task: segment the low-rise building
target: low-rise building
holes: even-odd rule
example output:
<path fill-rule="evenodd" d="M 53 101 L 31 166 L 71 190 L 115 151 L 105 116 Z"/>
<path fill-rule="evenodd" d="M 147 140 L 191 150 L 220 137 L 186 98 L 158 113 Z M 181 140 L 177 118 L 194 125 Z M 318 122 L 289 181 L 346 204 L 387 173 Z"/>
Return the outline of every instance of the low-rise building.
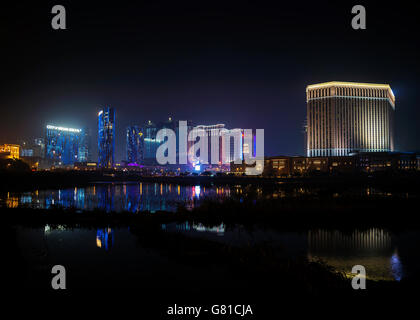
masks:
<path fill-rule="evenodd" d="M 15 144 L 2 144 L 4 145 L 0 145 L 0 159 L 19 159 L 20 155 L 20 146 Z"/>
<path fill-rule="evenodd" d="M 265 165 L 263 175 L 275 177 L 308 176 L 321 173 L 328 174 L 339 174 L 366 173 L 382 171 L 398 172 L 405 171 L 413 171 L 420 170 L 420 155 L 413 153 L 391 152 L 376 153 L 360 153 L 347 156 L 318 157 L 288 156 L 280 156 L 266 157 L 264 164 Z M 245 172 L 245 167 L 243 164 L 237 165 L 231 164 L 231 172 L 238 174 Z"/>
<path fill-rule="evenodd" d="M 264 159 L 264 172 L 263 174 L 267 176 L 284 176 L 286 177 L 290 175 L 291 167 L 290 169 L 291 163 L 291 157 L 285 156 L 278 156 L 274 157 L 268 157 Z"/>
<path fill-rule="evenodd" d="M 400 152 L 392 152 L 388 153 L 385 152 L 381 153 L 362 153 L 354 155 L 355 160 L 358 171 L 365 172 L 390 171 L 414 171 L 418 170 L 418 166 L 417 161 L 419 155 L 414 153 Z"/>

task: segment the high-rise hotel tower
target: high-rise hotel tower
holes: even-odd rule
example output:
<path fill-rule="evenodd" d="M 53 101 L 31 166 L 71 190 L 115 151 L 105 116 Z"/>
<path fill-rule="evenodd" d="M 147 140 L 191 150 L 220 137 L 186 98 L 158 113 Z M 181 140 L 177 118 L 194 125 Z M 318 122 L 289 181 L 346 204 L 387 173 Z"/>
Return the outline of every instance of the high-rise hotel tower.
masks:
<path fill-rule="evenodd" d="M 112 168 L 114 164 L 115 142 L 115 113 L 114 108 L 106 107 L 99 111 L 98 116 L 98 166 L 104 168 Z"/>
<path fill-rule="evenodd" d="M 307 137 L 306 142 L 307 156 L 344 156 L 354 152 L 388 152 L 394 150 L 393 123 L 395 108 L 395 97 L 389 85 L 345 82 L 327 82 L 307 86 L 306 90 L 307 102 Z"/>

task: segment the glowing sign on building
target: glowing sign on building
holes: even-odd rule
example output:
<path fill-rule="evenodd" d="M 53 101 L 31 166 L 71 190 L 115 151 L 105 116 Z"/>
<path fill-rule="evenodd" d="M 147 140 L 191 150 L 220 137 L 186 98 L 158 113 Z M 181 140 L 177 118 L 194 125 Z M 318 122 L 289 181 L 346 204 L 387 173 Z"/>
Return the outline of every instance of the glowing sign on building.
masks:
<path fill-rule="evenodd" d="M 53 126 L 51 125 L 47 125 L 46 128 L 50 130 L 55 130 L 60 131 L 71 132 L 78 133 L 82 132 L 82 129 L 71 128 L 63 127 Z"/>

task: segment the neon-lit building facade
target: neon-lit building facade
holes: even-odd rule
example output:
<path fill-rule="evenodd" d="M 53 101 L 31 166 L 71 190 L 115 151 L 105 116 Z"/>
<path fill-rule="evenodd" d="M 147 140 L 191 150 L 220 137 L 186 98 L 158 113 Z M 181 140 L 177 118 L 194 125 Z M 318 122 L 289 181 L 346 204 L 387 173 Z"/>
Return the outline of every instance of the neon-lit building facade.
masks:
<path fill-rule="evenodd" d="M 114 164 L 115 144 L 115 112 L 113 108 L 106 107 L 98 113 L 98 166 L 104 168 L 112 168 Z"/>
<path fill-rule="evenodd" d="M 142 154 L 143 152 L 143 134 L 138 126 L 131 126 L 126 128 L 126 159 L 128 163 L 141 164 L 143 160 Z"/>
<path fill-rule="evenodd" d="M 329 82 L 306 86 L 307 104 L 307 133 L 306 144 L 307 156 L 311 157 L 318 156 L 346 156 L 355 152 L 389 152 L 394 150 L 394 132 L 393 128 L 395 108 L 395 97 L 389 85 L 385 84 L 375 84 L 344 82 Z"/>
<path fill-rule="evenodd" d="M 90 133 L 88 128 L 83 128 L 81 134 L 81 143 L 79 144 L 78 155 L 78 161 L 81 162 L 87 162 L 91 161 L 91 152 L 90 137 Z"/>
<path fill-rule="evenodd" d="M 87 161 L 88 147 L 88 137 L 86 131 L 81 129 L 55 126 L 47 124 L 45 134 L 45 158 L 51 165 L 71 165 L 77 162 Z"/>

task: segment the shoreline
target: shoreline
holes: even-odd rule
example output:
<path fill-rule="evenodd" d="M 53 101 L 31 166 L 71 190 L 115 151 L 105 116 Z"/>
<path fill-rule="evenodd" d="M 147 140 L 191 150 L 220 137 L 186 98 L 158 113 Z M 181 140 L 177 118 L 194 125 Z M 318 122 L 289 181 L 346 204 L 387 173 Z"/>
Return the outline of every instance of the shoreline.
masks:
<path fill-rule="evenodd" d="M 420 172 L 395 174 L 379 173 L 368 175 L 339 175 L 335 176 L 325 175 L 281 178 L 277 177 L 252 176 L 146 176 L 138 174 L 119 172 L 108 173 L 106 172 L 99 172 L 77 171 L 73 170 L 71 171 L 46 171 L 19 173 L 13 172 L 0 172 L 0 191 L 29 191 L 34 190 L 78 187 L 91 185 L 97 183 L 122 183 L 126 182 L 145 183 L 161 183 L 185 185 L 199 185 L 204 186 L 213 185 L 217 186 L 227 185 L 231 186 L 238 185 L 270 186 L 285 185 L 310 185 L 317 186 L 346 187 L 365 185 L 378 186 L 388 188 L 410 189 L 420 191 Z"/>

